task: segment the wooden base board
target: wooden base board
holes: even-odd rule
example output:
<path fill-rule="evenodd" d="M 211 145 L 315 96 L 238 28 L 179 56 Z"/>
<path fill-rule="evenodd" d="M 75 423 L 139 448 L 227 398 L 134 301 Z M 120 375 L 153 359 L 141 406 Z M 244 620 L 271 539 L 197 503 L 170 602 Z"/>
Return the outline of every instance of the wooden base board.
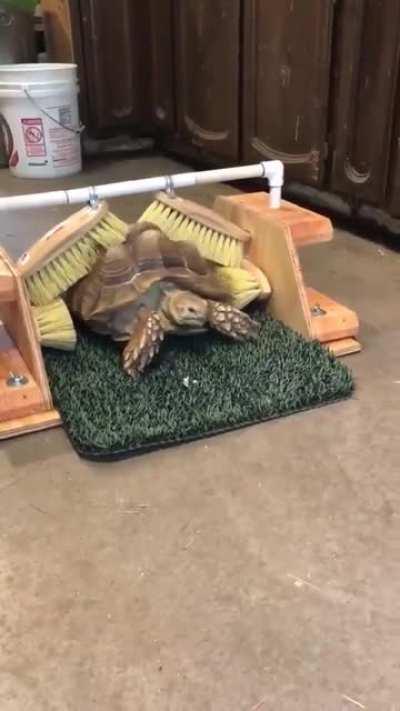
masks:
<path fill-rule="evenodd" d="M 355 312 L 312 288 L 308 287 L 306 291 L 312 319 L 311 324 L 311 336 L 315 338 L 323 343 L 355 337 L 359 331 L 359 320 Z"/>
<path fill-rule="evenodd" d="M 10 420 L 4 422 L 0 422 L 0 440 L 31 433 L 59 426 L 61 423 L 61 418 L 57 410 L 49 410 L 49 411 Z"/>
<path fill-rule="evenodd" d="M 47 409 L 40 389 L 28 369 L 17 348 L 12 345 L 3 349 L 0 346 L 0 422 L 42 412 Z M 8 380 L 12 374 L 17 374 L 26 379 L 26 384 L 16 387 L 10 387 Z"/>
<path fill-rule="evenodd" d="M 354 338 L 347 338 L 329 342 L 322 344 L 329 349 L 335 356 L 340 357 L 346 356 L 358 353 L 363 349 L 359 341 Z"/>

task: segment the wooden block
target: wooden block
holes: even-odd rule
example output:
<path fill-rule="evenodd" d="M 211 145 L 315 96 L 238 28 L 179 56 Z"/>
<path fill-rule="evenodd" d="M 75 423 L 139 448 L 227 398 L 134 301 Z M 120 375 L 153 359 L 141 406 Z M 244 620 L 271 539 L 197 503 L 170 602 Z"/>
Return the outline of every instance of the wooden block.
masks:
<path fill-rule="evenodd" d="M 41 391 L 37 384 L 32 377 L 18 350 L 14 346 L 0 351 L 0 423 L 18 417 L 22 417 L 44 411 L 46 408 Z M 11 387 L 6 383 L 12 372 L 26 378 L 27 383 L 19 387 Z"/>
<path fill-rule="evenodd" d="M 4 324 L 6 329 L 19 351 L 27 369 L 38 386 L 41 392 L 45 409 L 53 409 L 52 400 L 40 346 L 30 304 L 23 281 L 5 251 L 0 249 L 0 260 L 9 268 L 15 279 L 16 300 L 5 303 L 0 303 L 0 319 Z"/>
<path fill-rule="evenodd" d="M 300 247 L 330 241 L 333 237 L 333 227 L 331 221 L 326 217 L 292 203 L 282 200 L 280 209 L 272 209 L 269 207 L 270 201 L 269 194 L 264 192 L 258 192 L 256 193 L 244 194 L 237 196 L 233 196 L 238 205 L 245 205 L 250 208 L 255 212 L 260 212 L 264 214 L 268 211 L 270 217 L 284 224 L 289 228 L 292 239 L 296 247 Z"/>
<path fill-rule="evenodd" d="M 267 308 L 272 317 L 279 320 L 308 339 L 316 339 L 323 343 L 334 343 L 331 348 L 340 356 L 360 350 L 360 345 L 354 337 L 359 333 L 359 321 L 355 312 L 310 288 L 306 289 L 296 247 L 331 240 L 333 233 L 332 224 L 328 219 L 313 212 L 284 201 L 279 210 L 269 209 L 269 196 L 263 192 L 227 197 L 220 196 L 215 200 L 214 209 L 236 224 L 252 233 L 252 238 L 247 256 L 266 274 L 271 284 L 272 292 Z"/>
<path fill-rule="evenodd" d="M 41 413 L 20 418 L 13 419 L 6 422 L 0 422 L 0 440 L 35 432 L 50 428 L 58 427 L 61 423 L 61 419 L 59 413 L 53 409 Z"/>
<path fill-rule="evenodd" d="M 356 313 L 348 308 L 336 302 L 329 297 L 309 287 L 307 293 L 311 314 L 311 336 L 323 343 L 351 337 L 357 336 L 359 332 L 359 321 Z"/>
<path fill-rule="evenodd" d="M 265 208 L 266 194 L 258 193 L 228 197 L 220 196 L 215 200 L 214 209 L 225 217 L 246 230 L 250 230 L 253 235 L 247 255 L 267 276 L 272 288 L 272 294 L 267 307 L 272 317 L 282 322 L 308 339 L 311 332 L 311 316 L 296 248 L 294 246 L 289 227 L 271 216 L 274 211 Z"/>
<path fill-rule="evenodd" d="M 362 347 L 360 343 L 354 338 L 341 339 L 324 344 L 335 356 L 340 357 L 357 353 L 361 351 Z"/>

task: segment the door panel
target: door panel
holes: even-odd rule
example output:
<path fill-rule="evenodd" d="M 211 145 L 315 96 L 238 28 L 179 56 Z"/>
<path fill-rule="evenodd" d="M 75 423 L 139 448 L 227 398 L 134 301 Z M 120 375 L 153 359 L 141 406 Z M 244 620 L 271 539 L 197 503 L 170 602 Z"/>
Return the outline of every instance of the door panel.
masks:
<path fill-rule="evenodd" d="M 224 159 L 237 160 L 238 156 L 239 70 L 239 52 L 240 0 L 175 0 L 175 68 L 177 127 L 180 139 Z"/>
<path fill-rule="evenodd" d="M 388 164 L 392 134 L 394 98 L 398 72 L 399 44 L 400 0 L 343 0 L 338 7 L 338 18 L 336 30 L 337 39 L 334 60 L 334 72 L 332 140 L 333 156 L 330 186 L 333 190 L 370 202 L 379 203 L 385 199 Z"/>
<path fill-rule="evenodd" d="M 244 15 L 243 153 L 246 160 L 279 158 L 285 162 L 288 177 L 314 183 L 321 182 L 324 167 L 329 76 L 333 4 L 330 0 L 244 0 Z"/>
<path fill-rule="evenodd" d="M 150 17 L 148 2 L 133 2 L 129 0 L 113 0 L 109 3 L 102 0 L 86 0 L 80 3 L 83 45 L 87 78 L 88 101 L 91 127 L 101 129 L 129 125 L 144 125 L 150 120 L 150 74 L 151 52 L 149 39 L 150 33 Z"/>
<path fill-rule="evenodd" d="M 393 139 L 392 144 L 391 159 L 389 183 L 387 202 L 387 207 L 390 214 L 394 217 L 400 218 L 400 81 L 399 84 L 396 103 L 396 114 Z"/>
<path fill-rule="evenodd" d="M 161 130 L 172 132 L 175 125 L 174 121 L 173 62 L 173 13 L 172 0 L 148 0 L 150 13 L 150 19 L 151 73 L 151 103 L 152 123 Z"/>

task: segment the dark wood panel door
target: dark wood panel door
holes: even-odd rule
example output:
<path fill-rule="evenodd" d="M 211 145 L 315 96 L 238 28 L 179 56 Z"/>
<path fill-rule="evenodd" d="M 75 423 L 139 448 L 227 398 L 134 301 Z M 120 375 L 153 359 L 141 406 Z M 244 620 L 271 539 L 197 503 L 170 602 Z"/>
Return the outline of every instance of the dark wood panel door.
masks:
<path fill-rule="evenodd" d="M 240 0 L 174 0 L 175 16 L 174 30 L 175 38 L 175 82 L 177 125 L 179 139 L 208 153 L 230 161 L 236 161 L 238 157 L 240 20 Z"/>
<path fill-rule="evenodd" d="M 333 4 L 331 0 L 244 0 L 243 142 L 243 153 L 246 160 L 263 159 L 281 159 L 285 163 L 288 177 L 312 183 L 319 183 L 322 179 L 326 147 L 327 102 L 329 82 Z"/>
<path fill-rule="evenodd" d="M 388 192 L 386 205 L 389 212 L 393 217 L 400 218 L 400 80 L 399 83 L 396 104 L 396 112 L 392 144 L 390 168 Z"/>
<path fill-rule="evenodd" d="M 148 0 L 150 13 L 150 33 L 151 63 L 151 76 L 148 75 L 148 70 L 144 67 L 148 79 L 151 83 L 151 116 L 154 126 L 164 132 L 172 132 L 175 126 L 174 105 L 173 47 L 173 0 Z"/>
<path fill-rule="evenodd" d="M 150 122 L 151 108 L 151 83 L 148 79 L 151 75 L 150 10 L 148 2 L 141 2 L 129 0 L 82 0 L 80 4 L 82 41 L 85 64 L 88 105 L 91 127 L 95 129 L 106 129 L 121 126 L 145 126 Z"/>
<path fill-rule="evenodd" d="M 372 203 L 381 203 L 385 200 L 393 121 L 393 111 L 399 60 L 400 0 L 343 0 L 338 6 L 334 68 L 332 143 L 333 155 L 330 186 L 334 191 L 341 192 Z"/>

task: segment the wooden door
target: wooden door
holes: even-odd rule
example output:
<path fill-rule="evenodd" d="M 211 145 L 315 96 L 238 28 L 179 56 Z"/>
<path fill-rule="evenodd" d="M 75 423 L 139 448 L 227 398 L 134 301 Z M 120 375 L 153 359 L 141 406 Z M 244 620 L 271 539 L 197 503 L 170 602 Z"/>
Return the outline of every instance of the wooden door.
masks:
<path fill-rule="evenodd" d="M 244 63 L 243 86 L 243 154 L 247 161 L 262 159 L 281 159 L 286 165 L 287 177 L 311 183 L 320 183 L 323 174 L 326 145 L 327 104 L 329 85 L 333 0 L 248 0 L 244 1 Z"/>
<path fill-rule="evenodd" d="M 81 33 L 85 66 L 88 107 L 91 128 L 104 129 L 127 126 L 131 128 L 141 126 L 145 127 L 150 121 L 151 107 L 151 83 L 148 79 L 151 75 L 150 14 L 149 3 L 129 0 L 84 0 L 80 5 Z"/>
<path fill-rule="evenodd" d="M 386 192 L 388 166 L 392 136 L 393 111 L 399 60 L 400 0 L 343 0 L 338 6 L 334 60 L 334 84 L 332 98 L 332 140 L 333 156 L 330 186 L 333 190 L 372 203 L 383 204 Z"/>
<path fill-rule="evenodd" d="M 238 160 L 239 87 L 240 11 L 240 0 L 174 0 L 175 14 L 174 30 L 175 50 L 175 81 L 177 128 L 180 140 L 198 148 L 207 154 L 231 161 Z"/>
<path fill-rule="evenodd" d="M 400 216 L 400 80 L 399 82 L 396 104 L 396 112 L 394 128 L 394 133 L 392 142 L 390 167 L 388 192 L 386 205 L 389 213 L 394 217 L 399 218 Z"/>
<path fill-rule="evenodd" d="M 151 71 L 149 76 L 148 70 L 144 69 L 151 84 L 151 121 L 154 126 L 164 132 L 172 132 L 175 125 L 174 107 L 173 46 L 173 0 L 148 0 L 150 12 L 150 36 L 149 40 L 151 51 Z"/>

